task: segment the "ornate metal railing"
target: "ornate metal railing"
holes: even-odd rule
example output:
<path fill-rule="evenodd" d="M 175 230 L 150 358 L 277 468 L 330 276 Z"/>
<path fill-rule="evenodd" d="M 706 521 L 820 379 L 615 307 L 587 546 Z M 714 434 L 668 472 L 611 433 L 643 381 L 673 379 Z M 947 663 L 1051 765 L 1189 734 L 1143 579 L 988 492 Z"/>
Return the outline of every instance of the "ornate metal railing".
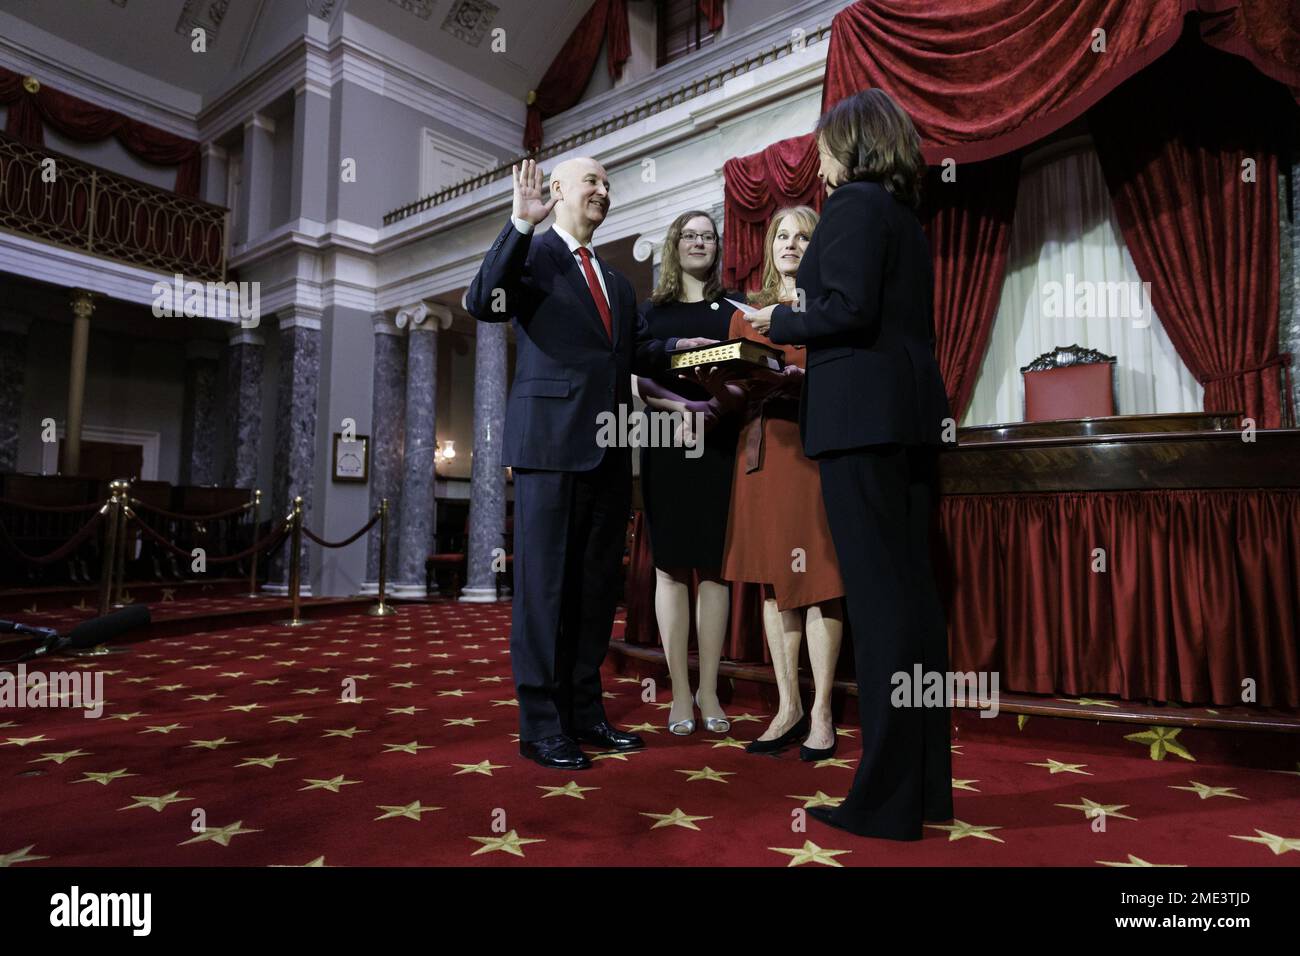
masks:
<path fill-rule="evenodd" d="M 793 51 L 791 41 L 784 42 L 758 51 L 721 69 L 694 78 L 674 88 L 640 103 L 624 111 L 546 145 L 531 153 L 524 153 L 494 168 L 450 186 L 385 214 L 383 222 L 388 225 L 422 212 L 509 175 L 512 166 L 528 158 L 543 160 L 658 113 L 721 86 L 728 80 L 779 59 Z M 804 41 L 809 45 L 829 38 L 832 25 L 828 23 L 807 32 Z"/>
<path fill-rule="evenodd" d="M 0 132 L 0 228 L 130 264 L 196 280 L 225 280 L 226 270 L 228 210 L 125 177 L 44 148 L 34 148 Z"/>

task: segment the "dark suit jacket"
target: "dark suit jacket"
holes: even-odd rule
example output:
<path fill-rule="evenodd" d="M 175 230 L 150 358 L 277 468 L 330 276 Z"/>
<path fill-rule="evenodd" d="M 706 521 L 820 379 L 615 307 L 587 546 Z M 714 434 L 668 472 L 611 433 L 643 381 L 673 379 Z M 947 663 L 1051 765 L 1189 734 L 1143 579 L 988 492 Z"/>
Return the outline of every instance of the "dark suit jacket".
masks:
<path fill-rule="evenodd" d="M 783 304 L 774 309 L 769 336 L 775 343 L 807 345 L 807 368 L 801 404 L 801 434 L 808 457 L 875 444 L 941 444 L 942 422 L 951 414 L 934 352 L 932 305 L 933 276 L 928 242 L 915 213 L 875 182 L 852 182 L 836 188 L 829 197 L 798 270 L 797 287 L 805 292 L 804 312 Z"/>
<path fill-rule="evenodd" d="M 634 292 L 627 278 L 597 260 L 592 263 L 604 269 L 613 326 L 613 341 L 607 336 L 584 275 L 564 241 L 554 232 L 524 234 L 508 221 L 486 256 L 464 299 L 467 309 L 476 319 L 495 322 L 513 320 L 516 337 L 515 374 L 507 405 L 502 464 L 510 467 L 583 472 L 599 464 L 606 450 L 597 444 L 598 415 L 605 410 L 617 416 L 619 403 L 632 411 L 631 374 L 653 375 L 668 367 L 668 350 L 676 343 L 652 339 L 639 316 Z M 493 292 L 500 288 L 504 299 Z"/>

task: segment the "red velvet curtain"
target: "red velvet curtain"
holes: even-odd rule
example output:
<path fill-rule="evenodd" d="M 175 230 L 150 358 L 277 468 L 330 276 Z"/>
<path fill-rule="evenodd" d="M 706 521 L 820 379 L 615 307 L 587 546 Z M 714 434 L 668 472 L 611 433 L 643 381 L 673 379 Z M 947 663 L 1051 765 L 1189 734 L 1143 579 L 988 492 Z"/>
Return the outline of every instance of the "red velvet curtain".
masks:
<path fill-rule="evenodd" d="M 767 226 L 774 212 L 784 206 L 803 204 L 821 210 L 825 195 L 817 176 L 819 161 L 814 137 L 812 133 L 776 142 L 759 153 L 728 159 L 724 165 L 724 199 L 723 282 L 728 289 L 747 291 L 759 285 L 764 256 L 763 243 Z"/>
<path fill-rule="evenodd" d="M 157 165 L 178 167 L 174 191 L 180 196 L 197 197 L 199 189 L 201 164 L 199 144 L 43 85 L 34 93 L 27 92 L 20 74 L 0 68 L 0 102 L 8 106 L 6 133 L 32 146 L 44 146 L 43 121 L 65 136 L 83 142 L 97 142 L 114 135 L 130 153 L 142 161 Z"/>
<path fill-rule="evenodd" d="M 724 0 L 698 0 L 698 10 L 700 14 L 708 19 L 710 31 L 714 33 L 718 32 L 724 24 Z"/>
<path fill-rule="evenodd" d="M 1199 11 L 1198 26 L 1205 43 L 1249 58 L 1258 70 L 1291 87 L 1300 100 L 1300 28 L 1294 18 L 1293 0 L 1095 0 L 969 0 L 956 16 L 950 8 L 919 0 L 871 0 L 851 5 L 834 17 L 823 92 L 823 111 L 854 92 L 873 87 L 886 88 L 914 120 L 922 137 L 927 162 L 937 163 L 946 158 L 968 162 L 996 157 L 1036 141 L 1078 117 L 1117 85 L 1155 61 L 1178 41 L 1186 14 Z M 1094 52 L 1094 30 L 1105 30 L 1105 52 Z"/>
<path fill-rule="evenodd" d="M 939 524 L 947 548 L 939 573 L 947 601 L 952 669 L 999 671 L 1002 691 L 1048 694 L 1107 694 L 1130 700 L 1178 701 L 1214 705 L 1241 705 L 1244 678 L 1256 681 L 1260 706 L 1300 707 L 1300 490 L 1143 491 L 1065 494 L 949 495 L 940 499 Z M 1105 548 L 1106 572 L 1093 570 L 1093 548 Z"/>
<path fill-rule="evenodd" d="M 942 169 L 932 169 L 926 184 L 922 216 L 930 240 L 934 271 L 934 317 L 937 357 L 954 417 L 960 421 L 969 403 L 988 343 L 1001 295 L 1018 188 L 1020 163 L 1018 153 L 984 162 L 964 164 L 954 170 L 955 178 L 945 183 Z"/>
<path fill-rule="evenodd" d="M 1279 353 L 1279 157 L 1287 155 L 1289 130 L 1297 125 L 1295 105 L 1273 82 L 1262 77 L 1246 61 L 1191 43 L 1182 45 L 1100 103 L 1089 116 L 1096 147 L 1113 199 L 1116 217 L 1141 278 L 1151 284 L 1151 302 L 1180 357 L 1205 388 L 1205 411 L 1241 411 L 1260 427 L 1273 428 L 1293 423 L 1289 401 L 1282 400 L 1282 374 L 1292 356 Z"/>
<path fill-rule="evenodd" d="M 618 79 L 630 54 L 630 36 L 627 17 L 627 0 L 596 0 L 555 57 L 535 90 L 530 94 L 523 146 L 529 152 L 537 149 L 542 145 L 543 121 L 576 105 L 593 74 L 602 44 L 608 43 L 607 62 L 610 79 Z"/>

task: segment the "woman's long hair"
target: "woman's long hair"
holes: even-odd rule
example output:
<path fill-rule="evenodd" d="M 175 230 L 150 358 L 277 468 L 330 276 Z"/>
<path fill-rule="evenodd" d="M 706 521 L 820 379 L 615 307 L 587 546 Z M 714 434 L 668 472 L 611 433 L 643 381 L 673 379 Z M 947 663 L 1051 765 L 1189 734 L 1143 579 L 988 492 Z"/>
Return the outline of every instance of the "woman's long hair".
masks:
<path fill-rule="evenodd" d="M 818 120 L 816 132 L 822 144 L 848 171 L 843 181 L 832 186 L 854 181 L 879 182 L 896 198 L 914 208 L 919 205 L 922 183 L 926 168 L 921 152 L 919 136 L 910 116 L 882 89 L 872 88 L 842 99 Z"/>
<path fill-rule="evenodd" d="M 707 218 L 716 237 L 713 261 L 703 287 L 703 301 L 713 301 L 724 295 L 721 278 L 722 236 L 712 216 L 707 212 L 695 210 L 686 212 L 676 217 L 668 229 L 663 245 L 659 279 L 651 295 L 651 302 L 656 305 L 680 301 L 683 287 L 679 248 L 681 236 L 687 222 L 696 217 Z"/>
<path fill-rule="evenodd" d="M 780 224 L 786 216 L 793 216 L 798 224 L 799 229 L 811 236 L 819 220 L 819 215 L 813 208 L 803 205 L 778 209 L 772 218 L 766 232 L 764 251 L 764 263 L 761 275 L 761 285 L 759 289 L 748 294 L 750 304 L 763 307 L 777 303 L 781 292 L 781 275 L 777 269 L 772 250 L 776 234 Z"/>

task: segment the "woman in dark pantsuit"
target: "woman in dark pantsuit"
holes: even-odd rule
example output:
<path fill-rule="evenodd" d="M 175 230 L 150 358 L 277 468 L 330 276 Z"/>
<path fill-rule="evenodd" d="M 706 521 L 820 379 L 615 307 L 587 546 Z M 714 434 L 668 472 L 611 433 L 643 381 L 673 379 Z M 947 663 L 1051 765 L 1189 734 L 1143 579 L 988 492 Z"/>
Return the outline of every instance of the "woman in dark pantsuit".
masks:
<path fill-rule="evenodd" d="M 929 558 L 929 533 L 935 496 L 935 460 L 943 438 L 955 432 L 934 352 L 931 261 L 928 243 L 915 212 L 924 165 L 917 134 L 909 117 L 882 91 L 874 88 L 841 101 L 821 118 L 817 127 L 821 177 L 829 196 L 795 279 L 804 301 L 766 308 L 748 318 L 775 343 L 805 343 L 808 357 L 800 421 L 805 454 L 818 460 L 827 515 L 844 585 L 855 654 L 863 751 L 851 791 L 838 809 L 814 808 L 809 813 L 827 824 L 862 835 L 904 840 L 920 839 L 923 822 L 952 818 L 950 737 L 948 706 L 894 706 L 895 674 L 912 679 L 914 666 L 946 676 L 948 668 L 946 625 Z"/>

